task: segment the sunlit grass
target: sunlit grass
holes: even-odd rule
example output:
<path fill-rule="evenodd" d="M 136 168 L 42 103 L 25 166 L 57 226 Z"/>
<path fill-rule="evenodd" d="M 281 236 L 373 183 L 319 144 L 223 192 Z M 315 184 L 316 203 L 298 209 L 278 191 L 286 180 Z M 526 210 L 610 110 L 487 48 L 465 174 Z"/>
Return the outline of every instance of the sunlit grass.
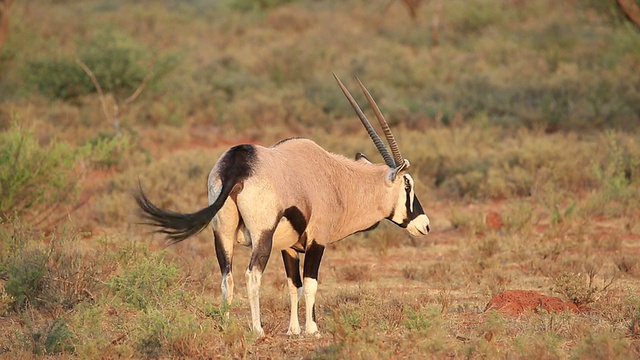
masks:
<path fill-rule="evenodd" d="M 227 0 L 149 3 L 121 1 L 13 3 L 10 37 L 0 52 L 0 129 L 5 137 L 29 135 L 29 147 L 54 156 L 57 147 L 84 154 L 52 174 L 72 183 L 78 194 L 46 229 L 37 229 L 9 203 L 0 222 L 0 357 L 245 358 L 637 358 L 640 353 L 640 269 L 639 256 L 640 149 L 637 132 L 640 35 L 600 2 L 452 1 L 422 3 L 414 23 L 399 2 L 377 1 L 259 1 Z M 322 338 L 287 338 L 289 299 L 279 253 L 273 253 L 263 278 L 261 301 L 266 340 L 257 340 L 252 331 L 243 273 L 249 261 L 250 248 L 235 248 L 236 300 L 229 308 L 222 305 L 219 272 L 210 230 L 171 248 L 140 224 L 131 194 L 141 184 L 154 204 L 188 213 L 207 206 L 206 177 L 220 155 L 230 146 L 245 141 L 268 146 L 287 136 L 306 136 L 330 151 L 352 157 L 357 151 L 382 161 L 331 77 L 333 71 L 356 91 L 355 75 L 367 85 L 393 127 L 434 230 L 428 237 L 413 237 L 389 223 L 328 246 L 321 269 L 316 312 Z M 101 99 L 90 85 L 69 99 L 50 99 L 36 85 L 56 84 L 60 77 L 86 75 L 74 68 L 73 58 L 90 50 L 100 58 L 93 67 L 110 65 L 110 56 L 144 63 L 112 73 L 131 83 L 104 82 L 106 95 Z M 536 290 L 589 308 L 581 314 L 533 312 L 515 318 L 482 310 L 493 295 L 508 289 Z M 141 81 L 147 69 L 155 69 L 139 97 L 120 108 L 120 128 L 117 132 L 109 115 Z M 140 57 L 118 56 L 119 46 L 95 47 L 101 37 L 115 38 Z M 29 71 L 29 64 L 50 65 L 61 59 L 70 60 L 55 73 Z M 32 200 L 48 209 L 60 205 L 43 195 Z M 38 192 L 22 191 L 20 199 L 28 199 Z M 8 175 L 18 166 L 2 163 Z M 364 97 L 354 90 L 357 101 L 364 105 Z M 299 304 L 304 327 L 304 303 Z M 437 30 L 431 23 L 439 15 Z"/>

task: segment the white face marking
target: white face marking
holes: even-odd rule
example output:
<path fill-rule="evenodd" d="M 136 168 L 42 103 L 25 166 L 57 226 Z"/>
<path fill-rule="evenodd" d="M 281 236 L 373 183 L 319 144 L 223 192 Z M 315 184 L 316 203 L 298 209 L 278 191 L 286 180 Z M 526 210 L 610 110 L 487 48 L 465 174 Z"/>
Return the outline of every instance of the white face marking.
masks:
<path fill-rule="evenodd" d="M 409 174 L 404 174 L 402 177 L 402 188 L 398 192 L 398 197 L 392 219 L 391 220 L 398 224 L 402 224 L 406 218 L 407 220 L 408 214 L 406 205 L 407 201 L 407 194 L 406 187 L 410 187 L 410 195 L 409 202 L 411 211 L 413 211 L 413 202 L 414 197 L 413 184 L 413 180 Z"/>
<path fill-rule="evenodd" d="M 402 179 L 402 188 L 398 193 L 398 198 L 393 216 L 391 220 L 398 224 L 404 223 L 409 217 L 409 212 L 413 213 L 415 210 L 415 198 L 414 181 L 409 174 L 403 174 Z M 410 234 L 415 235 L 413 236 L 426 235 L 429 231 L 430 221 L 426 214 L 420 214 L 408 223 L 406 227 Z M 409 210 L 407 210 L 407 201 L 409 205 Z"/>
<path fill-rule="evenodd" d="M 429 232 L 430 221 L 426 214 L 421 214 L 410 222 L 407 227 L 408 232 L 414 236 L 425 235 Z"/>
<path fill-rule="evenodd" d="M 410 211 L 413 212 L 414 210 L 414 199 L 415 195 L 414 190 L 414 182 L 412 178 L 409 174 L 406 174 L 402 177 L 404 178 L 405 186 L 405 194 L 407 191 L 407 189 L 409 189 L 409 193 Z"/>

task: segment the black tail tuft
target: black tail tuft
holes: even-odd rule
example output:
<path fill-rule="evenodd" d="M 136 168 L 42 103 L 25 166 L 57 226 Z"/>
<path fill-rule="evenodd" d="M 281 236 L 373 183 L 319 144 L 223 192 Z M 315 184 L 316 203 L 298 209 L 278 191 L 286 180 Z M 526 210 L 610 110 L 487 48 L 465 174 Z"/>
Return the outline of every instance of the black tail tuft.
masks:
<path fill-rule="evenodd" d="M 141 211 L 142 224 L 153 226 L 157 228 L 155 232 L 161 233 L 165 234 L 168 241 L 172 244 L 177 243 L 199 233 L 208 225 L 215 215 L 221 208 L 229 194 L 230 190 L 224 186 L 220 195 L 213 204 L 194 213 L 180 213 L 162 209 L 153 204 L 145 195 L 140 183 L 139 186 L 139 191 L 134 193 L 134 197 Z"/>

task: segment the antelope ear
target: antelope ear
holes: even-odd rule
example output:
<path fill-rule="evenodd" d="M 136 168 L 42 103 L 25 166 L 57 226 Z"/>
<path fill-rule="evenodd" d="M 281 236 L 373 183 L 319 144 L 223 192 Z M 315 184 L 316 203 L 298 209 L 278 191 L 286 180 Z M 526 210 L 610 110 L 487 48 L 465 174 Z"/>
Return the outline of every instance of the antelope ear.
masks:
<path fill-rule="evenodd" d="M 369 164 L 373 163 L 362 153 L 358 152 L 357 154 L 356 152 L 355 159 L 356 161 L 365 163 Z"/>
<path fill-rule="evenodd" d="M 400 172 L 408 170 L 410 166 L 410 162 L 406 159 L 404 159 L 404 161 L 401 165 L 397 167 L 396 172 Z"/>
<path fill-rule="evenodd" d="M 410 162 L 406 159 L 404 159 L 404 162 L 399 166 L 395 168 L 390 169 L 388 175 L 388 180 L 392 183 L 394 182 L 398 174 L 405 171 L 410 167 Z"/>

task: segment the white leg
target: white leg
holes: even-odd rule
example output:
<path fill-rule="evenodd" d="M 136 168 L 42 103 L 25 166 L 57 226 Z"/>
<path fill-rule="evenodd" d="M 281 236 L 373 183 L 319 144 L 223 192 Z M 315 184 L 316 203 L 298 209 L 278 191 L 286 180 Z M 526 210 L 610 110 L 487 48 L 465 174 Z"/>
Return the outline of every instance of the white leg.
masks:
<path fill-rule="evenodd" d="M 305 277 L 303 281 L 304 283 L 303 287 L 304 291 L 305 300 L 306 314 L 305 333 L 308 335 L 313 335 L 318 332 L 318 328 L 314 318 L 314 311 L 315 299 L 317 291 L 317 280 L 312 278 Z"/>
<path fill-rule="evenodd" d="M 248 270 L 246 273 L 246 278 L 248 293 L 250 304 L 252 323 L 252 327 L 258 336 L 260 338 L 265 336 L 264 330 L 262 329 L 261 322 L 260 314 L 259 295 L 262 273 L 256 269 L 252 270 L 254 271 Z"/>
<path fill-rule="evenodd" d="M 233 299 L 234 293 L 234 282 L 232 272 L 230 272 L 222 276 L 222 281 L 221 286 L 222 292 L 223 304 L 230 305 Z"/>
<path fill-rule="evenodd" d="M 290 306 L 291 310 L 290 315 L 290 324 L 286 335 L 298 335 L 302 332 L 299 325 L 298 312 L 298 305 L 299 299 L 302 294 L 302 288 L 297 288 L 291 279 L 288 279 L 288 286 L 290 298 Z"/>

